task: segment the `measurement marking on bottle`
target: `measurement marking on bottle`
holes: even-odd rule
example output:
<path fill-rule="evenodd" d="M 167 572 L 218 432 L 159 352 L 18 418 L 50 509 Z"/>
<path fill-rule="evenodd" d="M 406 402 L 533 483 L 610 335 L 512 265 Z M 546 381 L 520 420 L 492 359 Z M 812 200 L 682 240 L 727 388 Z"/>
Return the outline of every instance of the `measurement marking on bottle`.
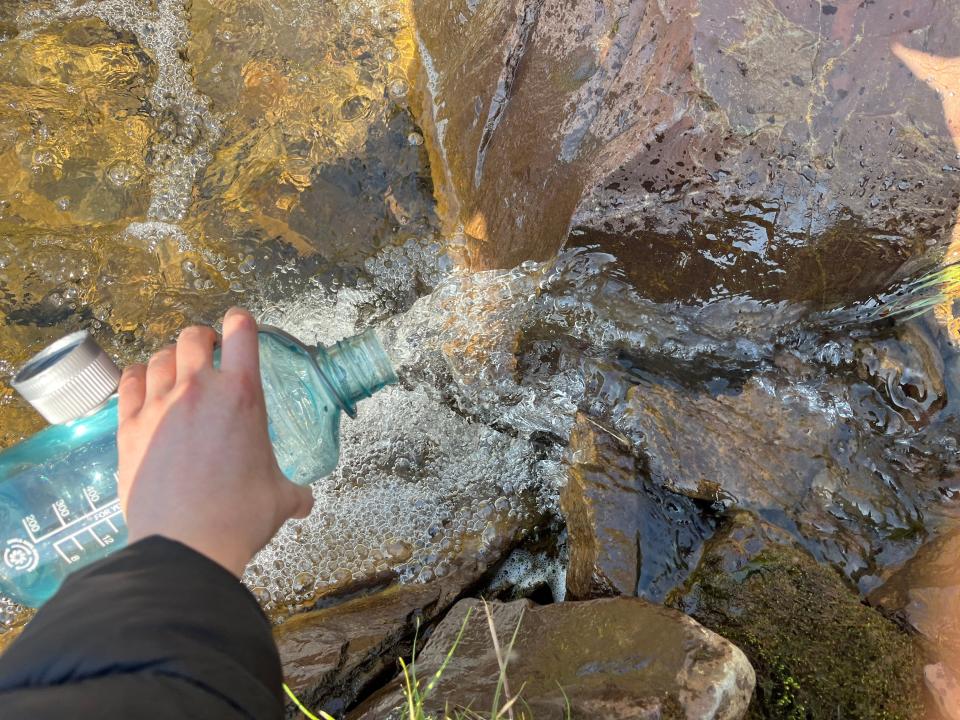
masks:
<path fill-rule="evenodd" d="M 81 528 L 67 536 L 57 540 L 52 547 L 67 564 L 77 563 L 81 558 L 81 554 L 84 550 L 84 546 L 80 541 L 84 535 L 89 535 L 97 542 L 100 547 L 105 547 L 115 542 L 115 537 L 104 530 L 106 525 L 115 532 L 119 532 L 112 520 L 122 513 L 120 512 L 119 499 L 94 513 L 90 513 L 86 516 L 96 515 L 100 517 L 87 527 Z M 101 532 L 96 531 L 98 527 L 104 528 Z"/>
<path fill-rule="evenodd" d="M 70 511 L 67 507 L 65 502 L 63 499 L 59 499 L 51 506 L 57 519 L 60 523 L 61 527 L 67 527 L 69 523 L 65 521 L 70 515 Z"/>
<path fill-rule="evenodd" d="M 24 518 L 22 523 L 32 543 L 36 545 L 51 539 L 78 525 L 89 523 L 91 527 L 103 521 L 115 517 L 121 513 L 119 498 L 102 507 L 96 508 L 80 516 L 73 518 L 69 523 L 64 523 L 61 517 L 61 526 L 39 536 L 40 526 L 34 515 Z M 85 529 L 73 534 L 82 534 Z M 117 528 L 111 523 L 115 532 Z"/>
<path fill-rule="evenodd" d="M 94 486 L 86 486 L 83 491 L 83 494 L 86 499 L 89 506 L 92 511 L 96 511 L 98 508 L 97 504 L 100 500 L 100 495 Z"/>

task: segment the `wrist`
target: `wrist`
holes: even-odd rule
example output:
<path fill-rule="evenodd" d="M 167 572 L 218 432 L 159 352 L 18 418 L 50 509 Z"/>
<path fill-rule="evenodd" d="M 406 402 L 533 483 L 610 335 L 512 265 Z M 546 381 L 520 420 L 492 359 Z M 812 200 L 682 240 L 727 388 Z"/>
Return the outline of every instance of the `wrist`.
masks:
<path fill-rule="evenodd" d="M 239 580 L 243 573 L 249 561 L 250 555 L 236 547 L 232 547 L 228 544 L 191 533 L 168 528 L 150 531 L 145 529 L 137 529 L 129 528 L 128 544 L 151 537 L 160 537 L 177 542 L 187 547 L 210 560 L 223 568 Z"/>

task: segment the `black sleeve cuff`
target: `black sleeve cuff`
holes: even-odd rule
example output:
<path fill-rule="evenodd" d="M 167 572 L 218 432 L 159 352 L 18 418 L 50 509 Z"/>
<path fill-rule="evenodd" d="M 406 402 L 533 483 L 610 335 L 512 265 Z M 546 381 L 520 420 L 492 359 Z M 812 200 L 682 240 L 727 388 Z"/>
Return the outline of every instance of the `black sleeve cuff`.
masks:
<path fill-rule="evenodd" d="M 183 679 L 231 704 L 241 714 L 256 718 L 274 718 L 282 715 L 282 672 L 270 625 L 251 593 L 227 569 L 180 543 L 156 535 L 137 542 L 71 575 L 58 592 L 37 614 L 20 636 L 0 658 L 0 691 L 59 685 L 112 675 L 147 673 Z"/>

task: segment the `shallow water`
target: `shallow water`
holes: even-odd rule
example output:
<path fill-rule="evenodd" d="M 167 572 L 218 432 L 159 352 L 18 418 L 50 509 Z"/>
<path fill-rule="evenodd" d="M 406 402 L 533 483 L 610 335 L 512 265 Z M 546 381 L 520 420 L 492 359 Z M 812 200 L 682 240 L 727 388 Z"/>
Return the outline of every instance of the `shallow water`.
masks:
<path fill-rule="evenodd" d="M 743 287 L 718 288 L 706 269 L 716 264 L 715 247 L 688 243 L 694 263 L 677 275 L 645 275 L 627 252 L 571 247 L 550 261 L 472 274 L 459 268 L 462 237 L 438 237 L 424 141 L 409 112 L 412 37 L 400 3 L 195 0 L 188 14 L 177 1 L 38 2 L 0 18 L 0 86 L 14 101 L 0 108 L 0 376 L 65 331 L 88 326 L 123 363 L 143 358 L 188 322 L 215 322 L 228 305 L 242 303 L 308 342 L 328 342 L 374 325 L 400 367 L 402 384 L 361 405 L 357 421 L 343 424 L 341 467 L 314 487 L 318 510 L 307 520 L 291 522 L 249 568 L 244 580 L 278 617 L 345 588 L 391 578 L 420 582 L 449 572 L 464 554 L 495 560 L 507 532 L 556 512 L 564 449 L 578 410 L 587 412 L 640 456 L 650 477 L 649 556 L 639 592 L 659 600 L 690 571 L 718 513 L 733 504 L 747 507 L 791 532 L 820 559 L 835 563 L 866 591 L 958 511 L 956 351 L 927 310 L 956 294 L 955 274 L 948 268 L 836 309 L 826 290 L 805 274 L 790 292 L 761 292 L 783 270 L 772 257 L 759 265 L 748 244 L 728 250 L 748 271 Z M 6 445 L 39 428 L 39 420 L 3 385 L 0 400 L 0 443 Z M 6 605 L 4 623 L 23 618 Z M 850 246 L 867 253 L 869 237 Z"/>

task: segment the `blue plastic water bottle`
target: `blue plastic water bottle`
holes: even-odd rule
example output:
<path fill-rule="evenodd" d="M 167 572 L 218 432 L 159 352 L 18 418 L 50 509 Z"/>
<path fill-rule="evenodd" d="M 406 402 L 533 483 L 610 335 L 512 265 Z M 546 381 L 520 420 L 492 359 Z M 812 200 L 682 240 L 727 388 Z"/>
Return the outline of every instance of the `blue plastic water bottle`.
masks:
<path fill-rule="evenodd" d="M 78 332 L 63 338 L 33 357 L 14 378 L 13 385 L 52 425 L 0 455 L 0 592 L 27 606 L 38 607 L 55 593 L 67 574 L 126 545 L 127 533 L 119 502 L 117 487 L 117 386 L 121 372 L 87 332 Z M 328 347 L 309 347 L 281 330 L 263 325 L 260 330 L 260 365 L 268 415 L 270 437 L 279 466 L 293 482 L 304 485 L 331 473 L 338 461 L 340 412 L 355 416 L 356 403 L 398 379 L 378 337 L 371 330 Z"/>

